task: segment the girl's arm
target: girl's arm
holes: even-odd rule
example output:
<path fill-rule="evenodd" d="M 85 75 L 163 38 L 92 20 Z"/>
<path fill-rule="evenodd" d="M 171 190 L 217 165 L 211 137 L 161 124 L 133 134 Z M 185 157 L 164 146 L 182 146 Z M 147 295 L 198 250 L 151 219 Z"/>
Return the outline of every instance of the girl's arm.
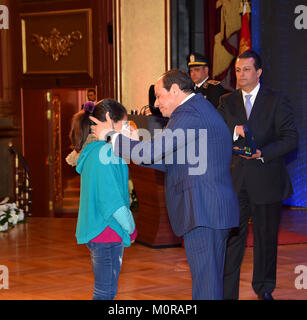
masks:
<path fill-rule="evenodd" d="M 123 229 L 128 232 L 129 236 L 130 235 L 135 231 L 135 224 L 132 213 L 131 212 L 126 206 L 122 206 L 122 207 L 118 209 L 114 214 L 113 212 L 113 216 Z"/>

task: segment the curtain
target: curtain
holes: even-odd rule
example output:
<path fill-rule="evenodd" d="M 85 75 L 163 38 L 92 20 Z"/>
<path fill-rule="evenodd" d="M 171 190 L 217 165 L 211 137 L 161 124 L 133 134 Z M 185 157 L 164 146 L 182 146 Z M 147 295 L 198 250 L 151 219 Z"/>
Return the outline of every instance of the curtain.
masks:
<path fill-rule="evenodd" d="M 235 88 L 235 82 L 234 63 L 238 52 L 239 40 L 239 35 L 241 27 L 241 21 L 240 8 L 241 0 L 204 0 L 204 13 L 205 53 L 211 62 L 210 76 L 214 79 L 221 81 L 226 78 L 227 74 L 230 74 L 229 85 L 233 88 Z"/>

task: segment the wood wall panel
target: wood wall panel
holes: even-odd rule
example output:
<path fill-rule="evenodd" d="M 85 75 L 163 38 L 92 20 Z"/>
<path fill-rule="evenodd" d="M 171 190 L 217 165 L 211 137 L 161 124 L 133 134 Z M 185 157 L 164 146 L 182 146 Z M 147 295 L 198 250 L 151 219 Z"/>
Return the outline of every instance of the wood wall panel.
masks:
<path fill-rule="evenodd" d="M 48 151 L 48 127 L 49 125 L 46 116 L 47 107 L 46 92 L 38 89 L 23 89 L 23 102 L 24 108 L 23 112 L 24 116 L 24 156 L 28 163 L 30 172 L 30 179 L 32 183 L 33 190 L 32 199 L 32 212 L 33 216 L 39 216 L 50 215 L 49 208 L 49 168 L 47 163 Z"/>
<path fill-rule="evenodd" d="M 157 247 L 180 246 L 182 242 L 182 237 L 177 237 L 173 232 L 170 224 L 165 200 L 164 177 L 164 173 L 150 168 L 146 168 L 133 164 L 129 164 L 129 170 L 130 178 L 132 179 L 139 205 L 138 209 L 135 216 L 136 227 L 138 231 L 137 241 L 138 241 L 152 247 Z"/>
<path fill-rule="evenodd" d="M 56 89 L 52 90 L 53 98 L 56 94 L 59 98 L 61 106 L 61 112 L 60 116 L 61 120 L 61 145 L 62 161 L 61 166 L 63 181 L 62 179 L 63 188 L 65 188 L 68 180 L 78 176 L 74 168 L 68 165 L 65 160 L 66 156 L 72 151 L 71 147 L 71 143 L 69 137 L 71 126 L 71 122 L 73 115 L 81 109 L 81 105 L 85 101 L 80 101 L 79 98 L 81 89 Z"/>
<path fill-rule="evenodd" d="M 20 31 L 16 23 L 19 19 L 18 14 L 18 5 L 16 1 L 2 0 L 0 5 L 6 5 L 9 10 L 9 29 L 1 29 L 0 32 L 0 150 L 0 200 L 8 195 L 11 201 L 14 201 L 14 160 L 9 152 L 8 147 L 10 143 L 13 145 L 14 149 L 20 152 L 22 151 L 21 138 L 20 86 L 18 72 L 19 64 L 18 64 L 20 53 L 17 48 L 19 43 L 18 38 Z"/>
<path fill-rule="evenodd" d="M 69 1 L 26 1 L 20 0 L 20 14 L 26 13 L 52 11 L 71 10 L 89 8 L 92 10 L 92 30 L 93 52 L 93 77 L 83 74 L 36 75 L 23 75 L 22 80 L 22 88 L 29 88 L 48 89 L 55 88 L 63 88 L 98 87 L 98 99 L 105 97 L 114 97 L 113 52 L 113 43 L 109 41 L 108 27 L 112 31 L 113 23 L 113 4 L 112 0 Z M 22 49 L 20 43 L 20 51 Z"/>
<path fill-rule="evenodd" d="M 50 209 L 49 205 L 54 199 L 54 195 L 52 173 L 54 169 L 53 164 L 47 164 L 48 156 L 52 155 L 52 138 L 51 134 L 52 124 L 46 119 L 46 92 L 60 95 L 61 105 L 62 130 L 61 134 L 62 146 L 62 186 L 65 187 L 66 181 L 75 175 L 74 169 L 66 165 L 65 158 L 70 151 L 69 132 L 72 115 L 79 110 L 81 105 L 80 97 L 84 95 L 86 88 L 97 88 L 97 98 L 114 97 L 113 52 L 112 36 L 108 31 L 112 33 L 113 19 L 113 0 L 67 1 L 35 1 L 19 0 L 18 14 L 38 12 L 74 10 L 88 8 L 92 9 L 93 73 L 93 77 L 83 74 L 36 74 L 22 75 L 21 60 L 19 69 L 20 85 L 23 89 L 23 127 L 24 155 L 29 165 L 33 188 L 33 201 L 32 212 L 33 216 L 53 216 L 55 207 Z M 15 23 L 21 28 L 20 16 Z M 20 53 L 22 49 L 21 41 L 18 41 Z"/>

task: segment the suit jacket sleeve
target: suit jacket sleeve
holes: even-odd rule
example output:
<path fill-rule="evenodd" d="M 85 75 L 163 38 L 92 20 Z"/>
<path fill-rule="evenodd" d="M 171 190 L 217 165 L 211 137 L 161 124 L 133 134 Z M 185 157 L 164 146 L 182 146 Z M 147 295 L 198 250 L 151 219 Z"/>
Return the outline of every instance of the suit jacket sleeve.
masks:
<path fill-rule="evenodd" d="M 198 130 L 195 131 L 196 137 L 187 134 L 187 129 L 195 129 L 200 128 L 199 120 L 197 116 L 193 116 L 187 112 L 180 111 L 180 115 L 170 119 L 167 128 L 163 130 L 160 134 L 157 134 L 154 139 L 145 141 L 135 141 L 119 134 L 115 141 L 114 150 L 115 155 L 128 159 L 130 159 L 136 164 L 145 165 L 154 169 L 165 171 L 165 167 L 164 165 L 167 161 L 168 157 L 172 157 L 173 153 L 183 149 L 190 142 L 188 139 L 198 138 Z"/>
<path fill-rule="evenodd" d="M 125 158 L 128 164 L 131 159 L 133 163 L 144 167 L 150 168 L 164 172 L 166 171 L 165 163 L 164 159 L 160 159 L 159 163 L 154 163 L 151 150 L 152 146 L 152 142 L 149 141 L 143 142 L 132 140 L 123 135 L 119 134 L 116 138 L 114 142 L 114 154 L 119 157 Z M 137 148 L 138 152 L 134 152 L 137 150 L 133 148 Z"/>
<path fill-rule="evenodd" d="M 277 138 L 273 141 L 267 144 L 261 148 L 261 152 L 265 162 L 269 161 L 282 156 L 289 152 L 297 147 L 298 137 L 294 119 L 293 111 L 288 99 L 280 95 L 275 112 L 275 130 Z"/>

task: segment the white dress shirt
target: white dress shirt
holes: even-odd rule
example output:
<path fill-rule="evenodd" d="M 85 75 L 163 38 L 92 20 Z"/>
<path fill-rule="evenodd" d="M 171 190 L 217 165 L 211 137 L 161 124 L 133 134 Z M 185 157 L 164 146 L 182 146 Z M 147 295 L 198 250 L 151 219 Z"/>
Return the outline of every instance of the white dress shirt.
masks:
<path fill-rule="evenodd" d="M 201 82 L 197 84 L 195 84 L 195 87 L 199 88 L 208 80 L 209 76 L 206 78 Z"/>
<path fill-rule="evenodd" d="M 251 95 L 250 101 L 251 101 L 252 106 L 253 106 L 258 93 L 260 88 L 260 83 L 257 84 L 257 85 L 252 91 L 248 93 L 243 90 L 242 91 L 242 95 L 244 106 L 245 104 L 246 98 L 246 95 Z M 236 127 L 235 125 L 233 137 L 233 141 L 236 141 L 239 137 L 240 136 L 236 134 L 236 129 L 237 125 Z M 258 157 L 260 158 L 255 158 L 262 161 L 263 164 L 264 162 L 264 161 L 263 157 Z"/>
<path fill-rule="evenodd" d="M 194 93 L 192 93 L 184 99 L 179 105 L 181 105 L 190 99 L 196 94 Z"/>
<path fill-rule="evenodd" d="M 260 83 L 258 83 L 256 87 L 250 92 L 248 93 L 243 90 L 242 91 L 243 104 L 245 105 L 246 98 L 246 95 L 251 95 L 251 96 L 250 100 L 253 107 L 255 100 L 260 88 Z M 236 134 L 236 127 L 238 126 L 235 126 L 234 131 L 233 137 L 233 141 L 236 141 L 239 137 L 240 136 Z"/>

